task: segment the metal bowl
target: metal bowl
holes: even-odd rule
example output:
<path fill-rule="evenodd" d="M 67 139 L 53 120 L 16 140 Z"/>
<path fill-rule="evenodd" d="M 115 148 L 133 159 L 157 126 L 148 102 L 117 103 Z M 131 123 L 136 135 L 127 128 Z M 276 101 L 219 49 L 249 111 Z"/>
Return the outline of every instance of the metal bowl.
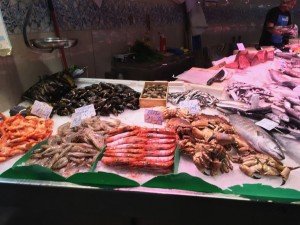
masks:
<path fill-rule="evenodd" d="M 31 39 L 30 41 L 33 46 L 40 49 L 55 49 L 64 48 L 68 48 L 72 47 L 76 45 L 78 41 L 77 39 L 70 39 L 54 37 L 48 37 L 50 38 L 36 39 Z"/>

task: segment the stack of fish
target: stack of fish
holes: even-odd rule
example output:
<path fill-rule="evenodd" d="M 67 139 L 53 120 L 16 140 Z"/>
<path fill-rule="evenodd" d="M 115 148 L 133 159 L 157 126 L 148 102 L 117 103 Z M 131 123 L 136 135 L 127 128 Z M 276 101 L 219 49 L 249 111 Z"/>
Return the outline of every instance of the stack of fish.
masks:
<path fill-rule="evenodd" d="M 142 128 L 131 126 L 115 129 L 109 133 L 109 137 L 105 140 L 107 148 L 101 161 L 105 164 L 111 166 L 120 166 L 140 168 L 158 172 L 161 173 L 165 173 L 170 172 L 174 163 L 174 154 L 176 146 L 176 135 L 174 131 L 165 129 L 154 129 Z"/>
<path fill-rule="evenodd" d="M 50 137 L 47 144 L 40 147 L 40 149 L 35 150 L 26 165 L 39 165 L 50 168 L 64 176 L 70 176 L 77 172 L 87 171 L 92 166 L 104 145 L 104 135 L 114 128 L 118 127 L 120 125 L 120 121 L 116 120 L 106 121 L 101 120 L 97 117 L 87 119 L 78 127 L 71 128 L 69 122 L 59 127 L 57 135 Z"/>
<path fill-rule="evenodd" d="M 168 101 L 174 105 L 178 105 L 179 103 L 183 101 L 194 100 L 198 100 L 199 104 L 199 105 L 201 108 L 210 107 L 214 107 L 215 105 L 218 101 L 218 99 L 211 95 L 207 93 L 199 91 L 200 90 L 189 90 L 185 92 L 170 93 L 168 97 Z"/>
<path fill-rule="evenodd" d="M 221 108 L 232 109 L 243 112 L 242 115 L 251 117 L 255 119 L 260 119 L 267 118 L 279 124 L 277 128 L 290 133 L 296 137 L 300 137 L 300 99 L 297 93 L 292 90 L 287 86 L 291 84 L 291 82 L 281 81 L 281 85 L 268 84 L 264 87 L 257 87 L 252 85 L 239 82 L 234 83 L 228 86 L 227 91 L 232 98 L 237 102 L 233 102 L 229 105 L 221 101 L 221 102 L 216 105 Z M 275 77 L 279 80 L 284 78 L 278 75 L 276 71 L 270 70 L 271 77 Z M 254 99 L 256 95 L 258 99 Z"/>

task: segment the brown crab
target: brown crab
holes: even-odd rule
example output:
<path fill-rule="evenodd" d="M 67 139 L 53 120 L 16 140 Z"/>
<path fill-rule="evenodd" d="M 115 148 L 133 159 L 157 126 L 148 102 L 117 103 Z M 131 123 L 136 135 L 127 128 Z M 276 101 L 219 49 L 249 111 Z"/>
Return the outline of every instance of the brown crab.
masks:
<path fill-rule="evenodd" d="M 256 154 L 254 155 L 250 155 L 242 158 L 242 163 L 240 166 L 240 170 L 246 175 L 256 179 L 261 179 L 260 175 L 269 176 L 278 176 L 282 177 L 282 182 L 281 186 L 285 184 L 289 176 L 291 170 L 297 169 L 300 167 L 293 168 L 285 166 L 281 163 L 282 162 L 277 161 L 271 157 L 263 154 Z"/>
<path fill-rule="evenodd" d="M 204 174 L 213 176 L 218 174 L 219 172 L 223 173 L 227 173 L 231 170 L 233 169 L 230 158 L 226 150 L 223 146 L 219 145 L 213 145 L 202 143 L 197 143 L 196 146 L 196 151 L 194 155 L 193 156 L 193 160 L 198 169 Z"/>

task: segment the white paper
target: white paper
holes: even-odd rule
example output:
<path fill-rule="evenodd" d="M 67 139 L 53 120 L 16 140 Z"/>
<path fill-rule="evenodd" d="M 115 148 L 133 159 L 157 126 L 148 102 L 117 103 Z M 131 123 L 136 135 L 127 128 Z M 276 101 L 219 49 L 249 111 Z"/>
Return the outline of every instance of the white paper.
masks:
<path fill-rule="evenodd" d="M 245 50 L 245 47 L 243 43 L 237 43 L 238 50 L 242 51 Z"/>
<path fill-rule="evenodd" d="M 81 114 L 79 113 L 73 113 L 71 117 L 71 124 L 70 126 L 71 128 L 76 127 L 81 125 L 82 119 Z"/>
<path fill-rule="evenodd" d="M 256 126 L 257 125 L 269 131 L 270 131 L 278 126 L 279 124 L 271 120 L 267 119 L 263 119 L 263 120 L 256 122 Z"/>
<path fill-rule="evenodd" d="M 31 110 L 31 114 L 35 115 L 41 118 L 48 119 L 50 116 L 52 112 L 53 109 L 54 108 L 46 103 L 42 102 L 36 100 L 33 105 Z"/>
<path fill-rule="evenodd" d="M 96 116 L 96 112 L 93 104 L 85 106 L 75 109 L 75 113 L 81 115 L 81 118 L 82 120 L 93 117 L 94 116 Z"/>
<path fill-rule="evenodd" d="M 199 114 L 201 109 L 199 105 L 198 100 L 185 100 L 187 101 L 183 101 L 179 103 L 179 107 L 185 109 L 187 109 L 188 110 L 190 114 Z"/>

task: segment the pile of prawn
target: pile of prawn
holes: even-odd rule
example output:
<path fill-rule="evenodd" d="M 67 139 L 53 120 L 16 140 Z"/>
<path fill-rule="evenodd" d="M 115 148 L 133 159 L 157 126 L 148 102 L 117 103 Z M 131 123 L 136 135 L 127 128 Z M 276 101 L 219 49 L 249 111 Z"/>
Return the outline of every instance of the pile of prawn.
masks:
<path fill-rule="evenodd" d="M 4 162 L 14 156 L 22 154 L 26 152 L 36 144 L 48 138 L 52 134 L 53 126 L 53 121 L 49 119 L 44 119 L 33 116 L 24 117 L 18 114 L 18 115 L 7 118 L 1 114 L 0 125 L 0 162 Z"/>

